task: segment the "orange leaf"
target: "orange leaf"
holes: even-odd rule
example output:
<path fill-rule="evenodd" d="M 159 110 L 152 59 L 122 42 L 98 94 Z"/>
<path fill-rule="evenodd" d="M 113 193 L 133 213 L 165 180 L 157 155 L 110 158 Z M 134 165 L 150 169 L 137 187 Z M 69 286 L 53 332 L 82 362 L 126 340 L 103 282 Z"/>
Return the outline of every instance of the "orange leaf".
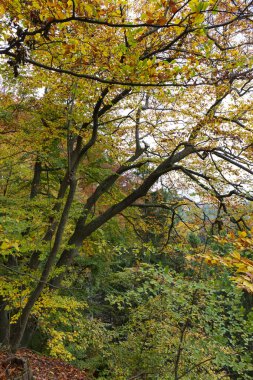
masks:
<path fill-rule="evenodd" d="M 159 25 L 165 25 L 167 21 L 166 17 L 162 17 L 158 19 L 157 22 Z"/>
<path fill-rule="evenodd" d="M 176 13 L 178 10 L 179 9 L 176 4 L 173 0 L 170 0 L 168 4 L 170 9 L 172 13 Z"/>

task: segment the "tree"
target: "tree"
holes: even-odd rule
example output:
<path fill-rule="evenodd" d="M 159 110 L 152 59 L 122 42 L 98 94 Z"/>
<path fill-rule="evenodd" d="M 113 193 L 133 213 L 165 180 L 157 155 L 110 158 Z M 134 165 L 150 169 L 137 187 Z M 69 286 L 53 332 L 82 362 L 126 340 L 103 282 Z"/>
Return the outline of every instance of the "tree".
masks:
<path fill-rule="evenodd" d="M 8 267 L 12 272 L 21 260 L 29 262 L 29 270 L 40 275 L 27 288 L 24 302 L 18 311 L 16 321 L 10 325 L 10 344 L 14 350 L 19 346 L 27 326 L 30 314 L 47 286 L 53 290 L 61 285 L 65 271 L 82 249 L 84 241 L 111 219 L 144 197 L 161 176 L 168 175 L 167 179 L 176 187 L 185 189 L 197 186 L 210 196 L 215 197 L 221 210 L 226 211 L 226 199 L 253 199 L 249 190 L 253 172 L 250 157 L 252 149 L 251 126 L 251 99 L 252 61 L 249 55 L 252 6 L 251 1 L 169 1 L 139 2 L 135 4 L 129 1 L 48 1 L 44 0 L 14 1 L 4 0 L 0 7 L 2 38 L 0 52 L 5 95 L 2 111 L 4 166 L 3 195 L 6 199 L 3 215 L 9 218 L 8 205 L 27 204 L 40 208 L 43 203 L 43 210 L 35 219 L 27 209 L 21 216 L 23 226 L 15 241 L 10 241 L 15 234 L 2 227 L 8 238 L 2 247 L 4 252 L 8 251 Z M 19 258 L 17 253 L 19 245 L 31 247 L 31 236 L 35 241 L 35 247 Z M 31 185 L 17 190 L 17 178 L 20 174 Z M 81 190 L 88 186 L 91 177 L 97 185 L 87 193 Z M 35 238 L 31 228 L 36 218 L 39 232 Z M 8 300 L 2 294 L 2 311 L 8 309 Z M 132 176 L 135 171 L 144 171 L 143 179 Z M 9 106 L 9 93 L 14 101 Z"/>

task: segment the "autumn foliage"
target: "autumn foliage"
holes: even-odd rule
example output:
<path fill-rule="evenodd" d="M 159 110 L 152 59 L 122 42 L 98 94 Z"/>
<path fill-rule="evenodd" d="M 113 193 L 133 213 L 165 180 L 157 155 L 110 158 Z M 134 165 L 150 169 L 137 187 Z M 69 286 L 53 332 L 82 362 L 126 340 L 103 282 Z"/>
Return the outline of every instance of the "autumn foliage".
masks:
<path fill-rule="evenodd" d="M 179 1 L 156 0 L 152 1 L 110 0 L 2 0 L 0 6 L 0 56 L 1 92 L 0 115 L 1 140 L 0 215 L 1 250 L 0 261 L 0 343 L 14 351 L 33 342 L 38 333 L 44 338 L 43 348 L 52 355 L 76 361 L 80 351 L 89 366 L 105 376 L 113 376 L 110 368 L 117 367 L 117 379 L 138 378 L 152 379 L 154 374 L 148 373 L 149 351 L 140 372 L 133 365 L 140 360 L 137 351 L 144 354 L 142 328 L 146 324 L 141 312 L 152 314 L 152 298 L 158 310 L 163 310 L 163 299 L 169 304 L 174 302 L 167 291 L 171 284 L 166 277 L 166 271 L 183 286 L 176 289 L 188 307 L 181 316 L 185 323 L 180 325 L 176 318 L 180 310 L 164 310 L 168 322 L 172 317 L 175 340 L 171 344 L 172 357 L 160 361 L 166 343 L 161 348 L 156 339 L 161 321 L 158 314 L 148 320 L 155 353 L 154 367 L 161 377 L 165 375 L 160 368 L 173 368 L 173 379 L 189 376 L 186 367 L 192 368 L 194 377 L 203 362 L 208 364 L 210 380 L 219 373 L 230 374 L 229 360 L 211 355 L 216 348 L 232 357 L 238 344 L 236 332 L 221 333 L 225 340 L 218 343 L 213 330 L 208 330 L 204 321 L 210 317 L 208 306 L 201 297 L 201 287 L 207 286 L 205 276 L 210 279 L 207 297 L 214 306 L 219 299 L 215 270 L 221 271 L 226 293 L 235 294 L 236 308 L 241 301 L 245 308 L 244 316 L 238 312 L 240 323 L 250 323 L 249 310 L 243 303 L 244 292 L 252 293 L 252 174 L 252 1 L 199 0 Z M 115 295 L 111 289 L 120 287 L 116 279 L 126 276 L 126 283 L 136 269 L 138 281 L 145 281 L 137 268 L 150 264 L 150 286 L 160 284 L 161 278 L 167 284 L 164 293 L 143 291 L 144 303 L 129 290 L 129 298 Z M 183 343 L 188 332 L 197 347 L 189 362 L 181 356 Z M 197 287 L 201 302 L 197 303 L 193 288 L 190 300 L 183 293 L 186 278 Z M 198 333 L 214 344 L 206 351 L 196 344 Z M 244 354 L 250 347 L 245 338 L 241 356 L 246 364 L 250 361 Z M 195 324 L 194 308 L 203 321 L 201 332 Z M 131 334 L 135 321 L 140 328 L 135 342 Z M 227 285 L 229 280 L 234 280 L 241 295 Z M 129 359 L 126 346 L 136 354 L 136 362 Z M 116 327 L 123 325 L 127 330 L 121 336 Z M 110 348 L 98 359 L 96 352 L 102 352 L 105 346 Z M 126 308 L 126 320 L 120 313 L 120 307 Z M 180 271 L 184 279 L 181 283 L 177 276 Z M 109 272 L 102 277 L 103 265 Z M 237 361 L 233 370 L 241 371 Z M 115 274 L 115 280 L 109 277 L 110 270 Z M 191 321 L 184 317 L 190 311 Z M 125 360 L 130 365 L 123 371 Z M 243 370 L 251 371 L 245 364 Z"/>

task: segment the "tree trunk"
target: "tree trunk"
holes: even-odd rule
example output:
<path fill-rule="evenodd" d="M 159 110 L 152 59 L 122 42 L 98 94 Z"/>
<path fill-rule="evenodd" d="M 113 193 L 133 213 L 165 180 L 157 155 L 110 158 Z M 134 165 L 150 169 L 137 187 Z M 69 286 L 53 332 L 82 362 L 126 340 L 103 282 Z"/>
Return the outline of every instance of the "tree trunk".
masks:
<path fill-rule="evenodd" d="M 14 356 L 12 356 L 7 359 L 1 362 L 1 379 L 8 380 L 34 380 L 32 373 L 32 372 L 27 361 L 27 360 Z"/>
<path fill-rule="evenodd" d="M 71 181 L 69 193 L 63 210 L 56 234 L 54 244 L 46 262 L 39 281 L 36 287 L 30 296 L 17 322 L 13 327 L 11 335 L 11 347 L 14 352 L 18 349 L 23 338 L 25 332 L 32 308 L 40 296 L 47 283 L 49 276 L 51 271 L 54 266 L 56 258 L 60 245 L 64 231 L 65 226 L 67 222 L 69 211 L 71 207 L 74 197 L 76 188 L 76 180 L 74 177 Z"/>
<path fill-rule="evenodd" d="M 41 171 L 42 168 L 40 160 L 37 157 L 37 159 L 34 166 L 34 174 L 32 182 L 30 195 L 30 199 L 32 199 L 37 196 L 39 189 L 40 185 Z"/>
<path fill-rule="evenodd" d="M 6 304 L 6 303 L 1 296 L 0 299 L 0 344 L 3 346 L 9 346 L 10 334 L 10 328 L 8 311 L 5 310 Z"/>

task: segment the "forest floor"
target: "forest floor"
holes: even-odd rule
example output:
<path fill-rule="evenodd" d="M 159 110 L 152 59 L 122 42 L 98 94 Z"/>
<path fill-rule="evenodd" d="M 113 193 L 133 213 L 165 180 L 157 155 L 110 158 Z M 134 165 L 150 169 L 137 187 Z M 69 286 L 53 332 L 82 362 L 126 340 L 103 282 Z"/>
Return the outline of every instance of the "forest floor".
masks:
<path fill-rule="evenodd" d="M 28 363 L 33 375 L 33 380 L 89 380 L 85 372 L 59 359 L 52 358 L 39 354 L 27 349 L 20 349 L 15 356 L 24 359 Z M 6 375 L 6 360 L 10 357 L 9 353 L 0 351 L 0 380 L 7 380 L 11 379 L 20 378 L 21 369 L 18 363 L 8 364 L 9 367 L 7 373 L 9 372 L 9 375 Z"/>

